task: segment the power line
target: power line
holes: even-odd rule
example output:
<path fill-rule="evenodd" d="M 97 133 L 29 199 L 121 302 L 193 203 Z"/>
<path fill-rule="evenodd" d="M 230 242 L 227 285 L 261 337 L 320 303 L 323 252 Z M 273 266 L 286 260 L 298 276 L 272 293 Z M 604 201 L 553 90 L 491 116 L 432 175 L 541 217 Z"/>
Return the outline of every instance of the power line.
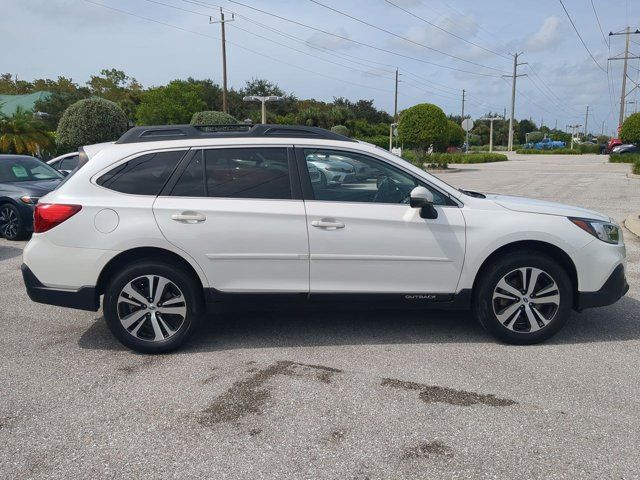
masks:
<path fill-rule="evenodd" d="M 231 3 L 243 6 L 244 7 L 273 17 L 303 27 L 352 43 L 379 51 L 396 56 L 408 59 L 437 67 L 469 74 L 487 77 L 498 77 L 495 74 L 483 73 L 475 71 L 465 70 L 425 60 L 420 58 L 414 57 L 356 40 L 350 38 L 346 36 L 338 34 L 322 29 L 266 11 L 243 3 L 236 0 L 227 0 Z"/>
<path fill-rule="evenodd" d="M 508 58 L 507 56 L 495 51 L 468 40 L 463 37 L 444 28 L 436 24 L 393 2 L 389 0 L 383 0 L 387 3 L 415 18 L 419 19 L 425 23 L 446 33 L 466 43 L 474 46 L 492 54 L 500 56 L 504 58 Z"/>
<path fill-rule="evenodd" d="M 311 2 L 346 17 L 377 30 L 415 45 L 451 58 L 476 66 L 496 71 L 501 73 L 505 73 L 503 71 L 497 68 L 485 65 L 451 54 L 401 35 L 361 19 L 322 3 L 317 0 L 308 0 Z"/>
<path fill-rule="evenodd" d="M 562 7 L 575 31 L 583 46 L 593 61 L 603 72 L 607 73 L 607 70 L 602 67 L 597 61 L 589 49 L 584 41 L 571 17 L 562 0 L 559 1 Z"/>
<path fill-rule="evenodd" d="M 280 59 L 246 47 L 238 43 L 232 42 L 227 40 L 227 43 L 234 45 L 235 47 L 249 52 L 264 58 L 319 76 L 344 83 L 364 88 L 390 93 L 390 91 L 383 89 L 353 82 L 339 78 L 330 76 L 323 73 L 304 68 L 298 65 L 287 62 Z M 185 32 L 197 35 L 202 37 L 220 40 L 220 37 L 205 34 L 148 17 L 137 14 L 89 0 L 84 0 L 85 2 L 127 15 L 155 23 Z"/>
<path fill-rule="evenodd" d="M 609 42 L 608 42 L 601 25 L 593 0 L 590 0 L 591 5 L 600 31 L 604 42 L 607 47 L 609 48 Z"/>

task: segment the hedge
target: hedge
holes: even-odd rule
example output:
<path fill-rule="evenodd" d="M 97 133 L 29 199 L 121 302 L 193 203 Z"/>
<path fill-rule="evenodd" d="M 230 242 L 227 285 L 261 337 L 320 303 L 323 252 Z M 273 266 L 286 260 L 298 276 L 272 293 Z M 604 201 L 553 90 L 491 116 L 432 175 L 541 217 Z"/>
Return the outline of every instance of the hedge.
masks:
<path fill-rule="evenodd" d="M 583 153 L 577 148 L 572 149 L 568 148 L 560 148 L 558 149 L 549 149 L 545 150 L 529 149 L 520 149 L 516 150 L 516 154 L 533 155 L 551 155 L 556 154 L 575 155 L 579 155 Z"/>
<path fill-rule="evenodd" d="M 358 140 L 373 144 L 385 149 L 388 149 L 389 145 L 389 135 L 375 135 L 377 136 L 364 137 L 360 136 L 355 138 Z"/>
<path fill-rule="evenodd" d="M 640 158 L 637 158 L 634 163 L 632 168 L 632 172 L 637 175 L 640 175 Z"/>
<path fill-rule="evenodd" d="M 633 163 L 638 160 L 640 160 L 640 154 L 619 154 L 613 153 L 609 155 L 609 163 Z"/>
<path fill-rule="evenodd" d="M 242 123 L 237 120 L 237 119 L 230 115 L 224 112 L 220 111 L 201 111 L 193 114 L 193 115 L 190 121 L 191 125 L 230 125 Z"/>
<path fill-rule="evenodd" d="M 63 148 L 73 151 L 85 145 L 93 144 L 117 140 L 127 129 L 128 125 L 127 117 L 124 112 L 116 103 L 97 97 L 92 97 L 75 102 L 65 110 L 59 122 L 56 134 L 59 145 Z"/>
<path fill-rule="evenodd" d="M 431 155 L 432 159 L 437 161 L 441 158 L 448 163 L 467 164 L 485 163 L 507 161 L 508 157 L 506 155 L 497 153 L 472 153 L 468 154 L 460 153 L 435 153 Z"/>
<path fill-rule="evenodd" d="M 343 125 L 334 125 L 331 129 L 332 132 L 345 136 L 349 136 L 349 131 L 347 127 Z"/>

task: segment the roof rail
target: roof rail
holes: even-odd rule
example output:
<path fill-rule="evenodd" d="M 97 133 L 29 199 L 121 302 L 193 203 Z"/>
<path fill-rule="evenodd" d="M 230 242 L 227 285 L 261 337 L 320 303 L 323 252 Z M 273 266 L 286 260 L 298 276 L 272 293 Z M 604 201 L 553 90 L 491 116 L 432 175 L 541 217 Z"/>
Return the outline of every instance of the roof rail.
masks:
<path fill-rule="evenodd" d="M 156 141 L 194 139 L 235 138 L 277 137 L 284 138 L 312 138 L 356 142 L 353 139 L 319 127 L 267 124 L 233 124 L 229 125 L 181 125 L 147 126 L 133 127 L 122 135 L 115 143 L 123 144 Z"/>

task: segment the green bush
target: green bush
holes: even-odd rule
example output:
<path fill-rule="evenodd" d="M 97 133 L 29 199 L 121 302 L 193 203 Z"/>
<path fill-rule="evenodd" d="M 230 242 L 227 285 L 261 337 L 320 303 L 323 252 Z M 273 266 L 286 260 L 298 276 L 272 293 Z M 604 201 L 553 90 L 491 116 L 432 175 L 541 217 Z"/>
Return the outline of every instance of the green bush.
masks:
<path fill-rule="evenodd" d="M 640 175 L 640 158 L 638 158 L 633 162 L 632 172 L 637 175 Z"/>
<path fill-rule="evenodd" d="M 332 127 L 331 126 L 331 131 L 340 135 L 347 136 L 349 136 L 349 131 L 347 127 L 343 125 L 336 125 Z"/>
<path fill-rule="evenodd" d="M 463 153 L 435 153 L 430 157 L 438 159 L 442 158 L 448 163 L 469 164 L 507 161 L 508 159 L 506 155 L 497 153 L 471 153 L 467 154 Z"/>
<path fill-rule="evenodd" d="M 438 150 L 445 150 L 449 139 L 448 119 L 442 110 L 434 104 L 417 104 L 402 112 L 399 122 L 398 129 L 399 139 L 405 146 L 425 150 L 432 144 Z"/>
<path fill-rule="evenodd" d="M 640 160 L 640 154 L 617 154 L 613 153 L 609 155 L 609 163 L 633 163 L 637 160 Z"/>
<path fill-rule="evenodd" d="M 560 148 L 558 149 L 549 149 L 545 150 L 529 149 L 517 149 L 516 153 L 520 154 L 531 155 L 538 155 L 545 154 L 543 155 L 558 154 L 579 155 L 582 153 L 579 148 L 569 149 L 571 148 Z"/>
<path fill-rule="evenodd" d="M 461 126 L 455 122 L 450 120 L 448 122 L 448 146 L 452 146 L 459 147 L 464 143 L 465 139 L 465 133 Z"/>
<path fill-rule="evenodd" d="M 595 145 L 591 144 L 581 144 L 577 146 L 581 153 L 595 154 L 599 154 L 600 152 L 600 145 L 596 144 Z"/>
<path fill-rule="evenodd" d="M 620 135 L 621 140 L 625 143 L 631 143 L 633 144 L 640 143 L 640 113 L 635 113 L 631 115 L 623 122 L 621 130 Z"/>
<path fill-rule="evenodd" d="M 369 143 L 373 144 L 385 149 L 388 149 L 389 145 L 389 135 L 374 135 L 376 136 L 362 137 L 356 137 L 356 139 Z"/>
<path fill-rule="evenodd" d="M 241 123 L 237 119 L 230 115 L 224 112 L 220 111 L 203 111 L 194 113 L 189 124 L 194 125 L 226 125 L 237 124 Z"/>
<path fill-rule="evenodd" d="M 97 97 L 79 100 L 65 110 L 59 122 L 56 134 L 57 140 L 62 147 L 76 150 L 80 147 L 86 145 L 117 140 L 128 128 L 128 122 L 126 114 L 116 103 Z"/>

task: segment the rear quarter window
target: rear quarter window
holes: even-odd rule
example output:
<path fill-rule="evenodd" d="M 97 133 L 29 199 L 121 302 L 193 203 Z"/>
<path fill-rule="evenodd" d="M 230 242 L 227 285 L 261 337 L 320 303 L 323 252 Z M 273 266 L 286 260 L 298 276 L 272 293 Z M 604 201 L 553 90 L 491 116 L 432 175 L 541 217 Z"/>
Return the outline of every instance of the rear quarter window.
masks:
<path fill-rule="evenodd" d="M 139 195 L 157 196 L 187 151 L 169 151 L 167 152 L 156 152 L 142 155 L 117 166 L 107 173 L 98 178 L 97 184 L 103 187 L 123 193 Z"/>

